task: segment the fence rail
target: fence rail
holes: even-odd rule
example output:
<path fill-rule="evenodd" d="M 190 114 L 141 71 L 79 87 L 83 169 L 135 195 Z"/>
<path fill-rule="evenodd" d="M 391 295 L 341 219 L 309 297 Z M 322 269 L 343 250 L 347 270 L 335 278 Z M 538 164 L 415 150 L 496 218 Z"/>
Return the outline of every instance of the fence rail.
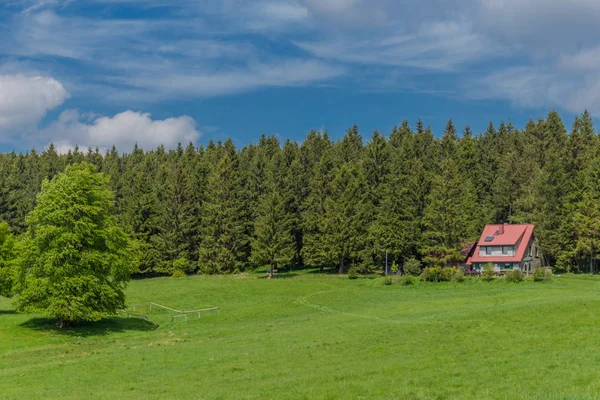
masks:
<path fill-rule="evenodd" d="M 216 311 L 217 315 L 220 315 L 220 307 L 213 307 L 204 309 L 184 310 L 179 310 L 156 303 L 152 302 L 136 304 L 130 306 L 134 312 L 131 312 L 126 310 L 122 310 L 126 315 L 128 319 L 131 315 L 137 318 L 145 319 L 151 322 L 153 322 L 145 315 L 133 313 L 139 308 L 143 307 L 147 307 L 151 312 L 153 309 L 153 307 L 162 309 L 167 310 L 171 312 L 176 313 L 176 315 L 171 315 L 171 323 L 177 318 L 183 318 L 186 322 L 188 319 L 188 315 L 193 314 L 197 314 L 199 319 L 202 318 L 202 313 Z"/>

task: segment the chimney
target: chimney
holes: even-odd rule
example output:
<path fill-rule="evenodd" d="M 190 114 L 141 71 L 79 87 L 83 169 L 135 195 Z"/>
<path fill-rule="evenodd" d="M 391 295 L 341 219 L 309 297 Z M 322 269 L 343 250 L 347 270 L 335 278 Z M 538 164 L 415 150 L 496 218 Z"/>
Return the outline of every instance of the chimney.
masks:
<path fill-rule="evenodd" d="M 505 224 L 501 224 L 503 225 L 500 225 L 500 230 L 499 228 L 500 235 L 503 235 L 505 232 L 504 228 Z"/>

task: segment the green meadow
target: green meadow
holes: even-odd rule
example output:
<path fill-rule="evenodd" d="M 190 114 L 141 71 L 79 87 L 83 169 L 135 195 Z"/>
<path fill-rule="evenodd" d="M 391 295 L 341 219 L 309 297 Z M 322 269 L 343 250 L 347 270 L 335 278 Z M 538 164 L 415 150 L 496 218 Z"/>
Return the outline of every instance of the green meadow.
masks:
<path fill-rule="evenodd" d="M 140 319 L 116 317 L 98 323 L 57 330 L 53 321 L 40 316 L 16 314 L 9 299 L 0 298 L 0 399 L 86 398 L 91 399 L 339 399 L 362 398 L 426 399 L 592 399 L 600 397 L 600 279 L 581 276 L 556 277 L 552 281 L 511 284 L 499 279 L 491 283 L 472 278 L 462 283 L 420 283 L 410 286 L 384 285 L 381 277 L 355 279 L 307 271 L 268 280 L 255 275 L 148 279 L 131 282 L 128 292 L 128 304 L 155 302 L 179 309 L 221 307 L 221 314 L 171 322 L 168 313 L 156 311 L 149 316 L 159 327 Z"/>

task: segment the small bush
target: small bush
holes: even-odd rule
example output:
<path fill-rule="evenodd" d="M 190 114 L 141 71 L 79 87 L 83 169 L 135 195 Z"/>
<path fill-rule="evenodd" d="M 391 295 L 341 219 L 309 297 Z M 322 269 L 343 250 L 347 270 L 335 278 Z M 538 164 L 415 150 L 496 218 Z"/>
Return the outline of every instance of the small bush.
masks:
<path fill-rule="evenodd" d="M 552 273 L 550 269 L 548 268 L 539 268 L 537 269 L 536 269 L 533 275 L 533 280 L 537 282 L 546 281 L 548 281 L 552 279 Z"/>
<path fill-rule="evenodd" d="M 420 275 L 422 271 L 421 266 L 421 262 L 415 258 L 411 258 L 407 260 L 406 260 L 403 266 L 403 271 L 405 275 L 418 276 Z"/>
<path fill-rule="evenodd" d="M 358 269 L 355 267 L 353 266 L 349 268 L 348 273 L 348 278 L 351 279 L 357 279 L 359 276 Z"/>
<path fill-rule="evenodd" d="M 482 272 L 481 273 L 481 277 L 488 282 L 493 280 L 495 276 L 496 275 L 492 264 L 488 263 L 489 264 L 486 264 Z"/>
<path fill-rule="evenodd" d="M 383 284 L 387 286 L 392 285 L 393 283 L 393 278 L 390 276 L 386 276 L 383 281 Z"/>
<path fill-rule="evenodd" d="M 461 283 L 465 281 L 465 276 L 464 269 L 465 268 L 461 267 L 457 269 L 456 270 L 454 274 L 453 279 L 456 282 Z"/>
<path fill-rule="evenodd" d="M 416 283 L 416 279 L 414 276 L 410 275 L 406 275 L 401 277 L 400 278 L 398 281 L 399 284 L 403 286 L 406 286 L 413 285 Z"/>
<path fill-rule="evenodd" d="M 172 277 L 175 278 L 183 278 L 187 276 L 187 275 L 183 270 L 179 269 L 175 269 L 173 272 Z"/>
<path fill-rule="evenodd" d="M 524 274 L 519 270 L 514 270 L 506 272 L 505 276 L 505 280 L 508 282 L 518 283 L 523 281 L 524 279 Z"/>
<path fill-rule="evenodd" d="M 436 282 L 451 281 L 456 273 L 456 268 L 446 268 L 434 267 L 430 267 L 424 269 L 421 275 L 421 280 L 431 282 Z"/>
<path fill-rule="evenodd" d="M 391 271 L 395 276 L 398 272 L 399 268 L 397 263 L 395 262 L 397 261 L 393 261 L 392 264 L 391 269 Z"/>

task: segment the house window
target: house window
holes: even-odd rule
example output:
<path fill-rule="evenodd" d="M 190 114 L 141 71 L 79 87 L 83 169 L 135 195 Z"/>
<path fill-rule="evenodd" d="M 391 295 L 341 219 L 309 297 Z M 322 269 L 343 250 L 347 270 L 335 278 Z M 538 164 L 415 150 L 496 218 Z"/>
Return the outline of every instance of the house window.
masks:
<path fill-rule="evenodd" d="M 502 251 L 503 255 L 508 255 L 510 251 L 510 246 L 503 246 Z"/>
<path fill-rule="evenodd" d="M 487 248 L 486 246 L 486 255 L 491 255 L 492 253 L 492 247 L 488 246 Z"/>
<path fill-rule="evenodd" d="M 506 264 L 505 267 L 505 269 L 509 269 L 512 270 L 513 268 L 512 264 Z"/>

